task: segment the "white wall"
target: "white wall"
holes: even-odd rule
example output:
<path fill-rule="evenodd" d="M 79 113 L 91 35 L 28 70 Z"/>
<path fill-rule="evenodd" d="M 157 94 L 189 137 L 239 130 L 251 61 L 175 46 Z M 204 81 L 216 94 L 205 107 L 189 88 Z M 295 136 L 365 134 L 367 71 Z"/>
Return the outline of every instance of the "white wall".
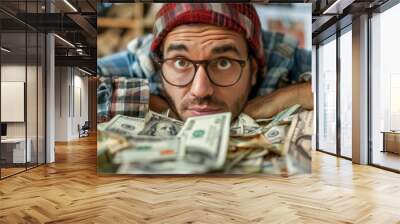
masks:
<path fill-rule="evenodd" d="M 69 98 L 68 93 L 69 93 L 68 88 L 69 83 L 68 68 L 66 67 L 56 67 L 55 70 L 55 141 L 64 141 L 68 140 L 68 116 L 69 118 L 68 109 L 68 102 Z"/>
<path fill-rule="evenodd" d="M 56 126 L 55 141 L 67 141 L 79 138 L 78 128 L 78 124 L 83 125 L 88 119 L 88 78 L 84 76 L 84 73 L 80 72 L 78 69 L 70 67 L 56 67 L 56 77 L 55 108 L 55 122 Z M 80 110 L 80 105 L 81 107 L 81 113 Z"/>
<path fill-rule="evenodd" d="M 2 65 L 1 68 L 1 81 L 18 81 L 25 82 L 25 73 L 26 73 L 25 69 L 26 69 L 24 64 L 24 66 L 20 65 Z M 25 123 L 23 122 L 10 122 L 12 123 L 7 123 L 7 137 L 25 137 Z M 6 108 L 1 108 L 1 110 L 6 110 Z"/>
<path fill-rule="evenodd" d="M 32 157 L 35 163 L 37 157 L 40 163 L 44 163 L 44 159 L 45 141 L 44 136 L 45 132 L 44 127 L 45 123 L 44 116 L 44 94 L 45 92 L 43 79 L 44 75 L 42 72 L 42 67 L 19 65 L 21 64 L 3 64 L 1 67 L 1 81 L 4 82 L 8 81 L 11 82 L 26 82 L 26 106 L 24 105 L 21 112 L 26 113 L 27 117 L 25 121 L 21 122 L 6 122 L 7 126 L 7 138 L 24 138 L 25 134 L 29 140 L 30 138 Z M 14 113 L 10 107 L 2 107 L 1 110 L 8 113 Z M 2 98 L 7 96 L 2 95 Z M 38 154 L 38 158 L 36 152 Z"/>
<path fill-rule="evenodd" d="M 25 65 L 14 65 L 10 64 L 8 65 L 2 65 L 1 68 L 1 81 L 11 81 L 26 82 L 25 78 L 26 72 L 26 68 L 27 70 L 29 75 L 36 68 L 32 66 L 25 67 Z M 25 137 L 25 122 L 7 122 L 7 136 L 10 137 Z M 29 97 L 35 95 L 36 97 L 36 89 L 34 93 L 27 93 L 28 98 Z M 30 117 L 30 114 L 28 114 L 28 121 L 34 120 Z M 1 110 L 7 110 L 7 108 L 1 108 Z M 33 100 L 28 100 L 28 102 L 32 101 Z M 36 69 L 35 72 L 36 74 Z"/>

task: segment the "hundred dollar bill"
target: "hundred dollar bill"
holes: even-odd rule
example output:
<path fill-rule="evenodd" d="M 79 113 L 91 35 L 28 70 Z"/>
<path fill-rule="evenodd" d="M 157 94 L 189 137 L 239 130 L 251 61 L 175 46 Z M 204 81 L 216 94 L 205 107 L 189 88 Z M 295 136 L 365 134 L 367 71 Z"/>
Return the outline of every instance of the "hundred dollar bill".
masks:
<path fill-rule="evenodd" d="M 111 155 L 120 150 L 128 147 L 131 146 L 129 142 L 124 137 L 120 135 L 116 135 L 105 132 L 99 132 L 98 135 L 101 135 L 101 141 L 99 137 L 97 143 L 97 153 L 106 153 Z"/>
<path fill-rule="evenodd" d="M 263 161 L 264 161 L 262 157 L 257 157 L 259 158 L 254 158 L 243 160 L 241 161 L 230 171 L 231 173 L 244 174 L 258 173 L 262 171 L 262 165 Z"/>
<path fill-rule="evenodd" d="M 118 165 L 113 164 L 112 161 L 113 154 L 119 151 L 131 146 L 129 142 L 121 135 L 115 135 L 105 132 L 99 131 L 97 141 L 97 168 L 98 172 L 115 173 L 118 167 Z"/>
<path fill-rule="evenodd" d="M 272 145 L 271 144 L 262 134 L 258 134 L 254 136 L 250 136 L 234 137 L 230 138 L 229 143 L 230 146 L 240 148 L 268 148 Z"/>
<path fill-rule="evenodd" d="M 181 137 L 170 137 L 138 136 L 133 137 L 129 137 L 128 141 L 131 145 L 131 146 L 122 150 L 115 154 L 113 161 L 115 164 L 130 163 L 147 163 L 156 161 L 175 160 L 183 158 L 184 154 L 185 147 Z"/>
<path fill-rule="evenodd" d="M 266 125 L 262 130 L 264 133 L 274 126 L 279 125 L 280 122 L 284 121 L 288 121 L 288 118 L 295 113 L 301 108 L 300 105 L 296 104 L 282 111 L 273 117 L 273 120 Z"/>
<path fill-rule="evenodd" d="M 288 155 L 291 159 L 293 166 L 295 166 L 299 172 L 307 173 L 311 172 L 311 138 L 313 131 L 313 111 L 304 111 L 295 115 L 293 119 L 292 124 L 289 130 L 287 139 L 285 141 L 285 149 L 288 153 Z"/>
<path fill-rule="evenodd" d="M 230 136 L 248 136 L 255 135 L 259 133 L 261 133 L 261 128 L 256 122 L 254 119 L 244 113 L 241 113 L 236 120 L 232 123 L 230 131 Z"/>
<path fill-rule="evenodd" d="M 192 117 L 188 118 L 178 135 L 179 136 L 185 136 L 186 155 L 184 160 L 192 162 L 190 163 L 202 164 L 206 166 L 210 166 L 214 169 L 220 169 L 224 164 L 228 148 L 229 132 L 230 129 L 231 113 L 227 112 L 228 113 L 223 113 L 201 116 Z"/>
<path fill-rule="evenodd" d="M 267 155 L 269 151 L 266 149 L 257 149 L 259 150 L 254 150 L 251 154 L 246 157 L 246 159 L 250 159 L 261 158 Z"/>
<path fill-rule="evenodd" d="M 247 158 L 251 158 L 262 157 L 268 154 L 269 153 L 268 149 L 255 148 L 255 149 L 248 148 L 244 148 L 236 151 L 228 151 L 227 158 L 227 160 L 232 160 L 239 156 L 243 154 L 245 154 L 249 152 L 250 154 Z"/>
<path fill-rule="evenodd" d="M 241 125 L 243 126 L 233 127 L 230 130 L 230 136 L 233 137 L 248 136 L 252 136 L 261 133 L 262 129 L 261 127 L 257 126 L 253 126 Z"/>
<path fill-rule="evenodd" d="M 272 118 L 262 118 L 254 120 L 258 123 L 268 123 L 272 121 L 274 119 Z"/>
<path fill-rule="evenodd" d="M 265 157 L 268 153 L 268 149 L 248 149 L 246 150 L 240 150 L 236 152 L 232 153 L 232 152 L 228 153 L 228 156 L 227 161 L 224 167 L 224 172 L 227 173 L 235 173 L 242 174 L 260 172 L 261 170 L 261 164 L 264 159 L 264 155 Z"/>
<path fill-rule="evenodd" d="M 286 137 L 289 126 L 285 125 L 278 125 L 280 126 L 275 126 L 271 127 L 268 131 L 264 133 L 264 135 L 268 141 L 274 144 L 275 143 L 283 143 Z"/>
<path fill-rule="evenodd" d="M 106 123 L 101 126 L 101 131 L 102 131 L 114 134 L 126 136 L 134 136 L 138 134 L 144 127 L 144 119 L 142 118 L 133 117 L 122 115 L 115 115 L 110 121 Z"/>
<path fill-rule="evenodd" d="M 291 166 L 289 157 L 284 156 L 282 157 L 271 157 L 264 160 L 261 166 L 262 168 L 262 172 L 268 174 L 280 175 L 285 176 L 295 173 Z"/>
<path fill-rule="evenodd" d="M 160 114 L 167 117 L 169 117 L 170 109 L 168 109 L 164 111 Z"/>
<path fill-rule="evenodd" d="M 145 126 L 141 132 L 140 131 L 139 135 L 158 136 L 176 136 L 179 132 L 182 126 L 183 126 L 183 122 L 174 119 L 158 113 L 151 111 L 149 111 L 146 115 L 144 120 Z"/>
<path fill-rule="evenodd" d="M 224 172 L 226 173 L 230 173 L 230 172 L 240 161 L 244 160 L 247 156 L 251 154 L 253 152 L 250 150 L 244 150 L 240 153 L 236 153 L 235 157 L 226 162 L 224 166 Z"/>
<path fill-rule="evenodd" d="M 99 145 L 100 143 L 100 150 L 97 151 L 101 151 L 103 149 L 107 149 L 106 150 L 109 155 L 113 155 L 118 152 L 124 149 L 128 148 L 132 146 L 126 139 L 127 138 L 122 137 L 119 135 L 108 135 L 107 139 L 98 143 Z"/>
<path fill-rule="evenodd" d="M 97 126 L 97 130 L 102 131 L 104 131 L 105 127 L 107 127 L 108 122 L 104 122 L 102 123 L 98 123 Z"/>
<path fill-rule="evenodd" d="M 248 114 L 242 113 L 241 113 L 232 124 L 231 127 L 239 127 L 243 125 L 250 126 L 259 126 L 254 119 L 247 115 Z"/>
<path fill-rule="evenodd" d="M 256 134 L 258 135 L 251 136 L 231 137 L 229 141 L 229 148 L 231 151 L 235 151 L 235 149 L 239 149 L 243 148 L 250 149 L 267 149 L 267 150 L 279 155 L 283 155 L 283 144 L 274 144 L 269 141 L 263 134 Z"/>

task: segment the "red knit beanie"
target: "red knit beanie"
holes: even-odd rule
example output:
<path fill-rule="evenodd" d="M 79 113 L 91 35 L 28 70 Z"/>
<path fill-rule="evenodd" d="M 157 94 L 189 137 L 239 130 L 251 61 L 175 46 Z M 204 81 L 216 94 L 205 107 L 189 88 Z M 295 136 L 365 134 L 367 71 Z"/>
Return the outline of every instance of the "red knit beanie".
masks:
<path fill-rule="evenodd" d="M 162 6 L 156 16 L 153 32 L 154 37 L 151 47 L 151 52 L 157 54 L 160 46 L 163 40 L 171 30 L 172 31 L 176 26 L 193 23 L 200 23 L 224 27 L 243 34 L 258 64 L 259 70 L 262 70 L 265 64 L 265 60 L 262 42 L 261 29 L 260 21 L 256 11 L 252 4 L 246 3 L 167 3 Z"/>

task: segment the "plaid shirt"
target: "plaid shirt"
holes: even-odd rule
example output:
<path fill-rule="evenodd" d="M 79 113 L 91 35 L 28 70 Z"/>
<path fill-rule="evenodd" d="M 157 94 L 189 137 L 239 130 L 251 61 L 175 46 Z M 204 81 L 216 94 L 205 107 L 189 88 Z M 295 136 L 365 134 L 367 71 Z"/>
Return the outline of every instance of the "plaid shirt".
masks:
<path fill-rule="evenodd" d="M 144 117 L 149 108 L 149 97 L 150 95 L 148 85 L 148 80 L 144 79 L 121 77 L 99 77 L 99 85 L 97 90 L 98 104 L 98 122 L 103 122 L 108 120 L 117 114 L 122 114 L 135 117 Z"/>
<path fill-rule="evenodd" d="M 97 73 L 100 77 L 98 91 L 97 95 L 98 99 L 98 121 L 100 122 L 108 120 L 116 114 L 123 114 L 133 116 L 143 117 L 148 110 L 149 94 L 160 95 L 162 86 L 161 83 L 161 76 L 155 66 L 150 56 L 150 47 L 153 36 L 151 34 L 135 39 L 129 43 L 126 51 L 117 53 L 97 60 Z M 263 44 L 267 64 L 266 68 L 259 78 L 255 91 L 257 96 L 265 95 L 285 86 L 297 83 L 311 81 L 311 52 L 303 49 L 298 48 L 298 42 L 294 39 L 288 36 L 278 33 L 263 31 Z"/>

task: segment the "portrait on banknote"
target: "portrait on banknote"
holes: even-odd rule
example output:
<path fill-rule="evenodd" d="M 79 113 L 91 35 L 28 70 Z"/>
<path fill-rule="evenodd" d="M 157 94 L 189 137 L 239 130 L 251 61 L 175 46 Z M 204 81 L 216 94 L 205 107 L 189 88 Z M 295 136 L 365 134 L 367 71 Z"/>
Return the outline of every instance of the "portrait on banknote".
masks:
<path fill-rule="evenodd" d="M 97 163 L 98 173 L 117 174 L 258 174 L 289 175 L 310 173 L 314 130 L 314 112 L 311 67 L 311 4 L 218 3 L 128 3 L 120 4 L 98 3 L 98 49 L 97 72 L 98 76 L 97 99 L 97 128 L 98 132 Z"/>

